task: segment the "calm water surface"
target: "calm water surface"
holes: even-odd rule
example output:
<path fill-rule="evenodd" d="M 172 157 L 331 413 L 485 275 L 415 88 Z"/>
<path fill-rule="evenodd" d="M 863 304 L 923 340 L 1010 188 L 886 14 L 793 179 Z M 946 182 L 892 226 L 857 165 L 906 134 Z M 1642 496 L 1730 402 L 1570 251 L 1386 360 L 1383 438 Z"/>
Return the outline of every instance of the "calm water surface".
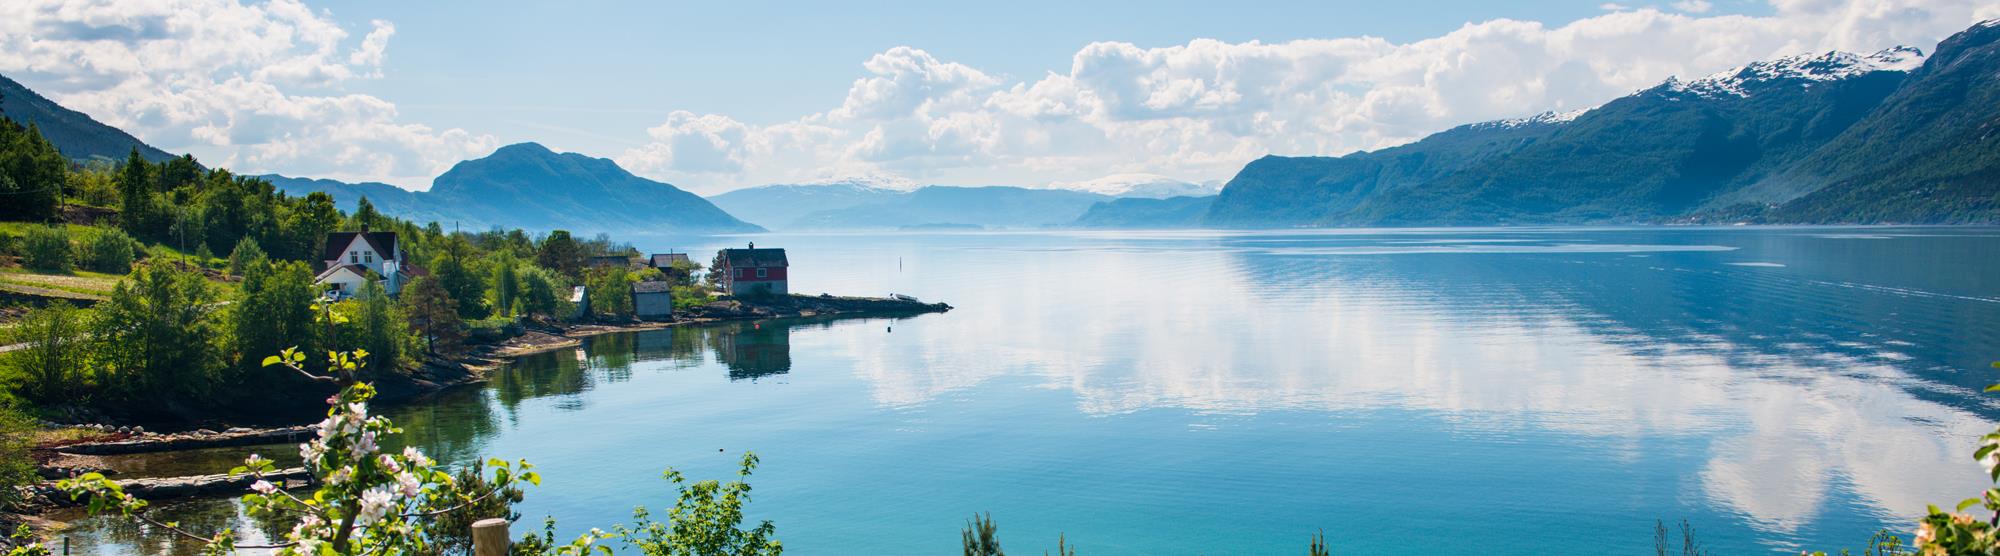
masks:
<path fill-rule="evenodd" d="M 453 462 L 491 456 L 533 460 L 547 479 L 521 506 L 525 527 L 552 513 L 566 535 L 627 520 L 634 505 L 670 506 L 671 491 L 658 472 L 671 465 L 700 478 L 726 478 L 742 450 L 761 455 L 751 516 L 773 520 L 790 554 L 950 554 L 958 550 L 958 530 L 973 512 L 992 512 L 1009 551 L 1049 550 L 1060 532 L 1087 555 L 1300 553 L 1313 531 L 1326 530 L 1338 553 L 1648 553 L 1656 520 L 1689 520 L 1716 554 L 1855 548 L 1879 527 L 1902 529 L 1929 503 L 1954 504 L 1985 483 L 1969 452 L 2000 411 L 1978 388 L 2000 378 L 1987 364 L 2000 358 L 2000 229 L 1756 228 L 1218 232 L 1086 232 L 763 236 L 642 242 L 641 248 L 705 251 L 743 241 L 790 249 L 794 292 L 879 295 L 896 292 L 954 304 L 954 312 L 903 319 L 769 321 L 596 337 L 581 348 L 526 358 L 487 385 L 391 412 L 415 442 Z M 73 532 L 82 552 L 156 550 L 143 534 L 88 519 Z M 231 502 L 179 504 L 189 523 L 241 520 Z"/>

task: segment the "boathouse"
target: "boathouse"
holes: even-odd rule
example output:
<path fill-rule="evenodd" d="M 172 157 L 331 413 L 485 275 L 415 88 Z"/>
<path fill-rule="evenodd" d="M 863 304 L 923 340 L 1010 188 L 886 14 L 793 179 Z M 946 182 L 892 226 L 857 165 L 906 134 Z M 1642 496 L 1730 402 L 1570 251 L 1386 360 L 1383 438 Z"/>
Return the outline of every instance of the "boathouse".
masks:
<path fill-rule="evenodd" d="M 673 308 L 671 293 L 671 282 L 663 281 L 642 281 L 631 284 L 632 307 L 636 316 L 642 319 L 671 318 Z"/>

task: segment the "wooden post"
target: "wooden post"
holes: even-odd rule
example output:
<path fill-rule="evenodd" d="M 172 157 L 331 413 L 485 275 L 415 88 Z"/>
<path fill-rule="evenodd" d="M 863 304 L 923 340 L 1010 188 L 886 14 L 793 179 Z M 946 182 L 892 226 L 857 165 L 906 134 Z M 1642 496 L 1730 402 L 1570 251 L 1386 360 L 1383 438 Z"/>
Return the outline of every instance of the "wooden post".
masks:
<path fill-rule="evenodd" d="M 506 519 L 498 518 L 490 518 L 475 522 L 472 526 L 472 538 L 475 556 L 506 556 L 510 551 L 509 523 Z"/>

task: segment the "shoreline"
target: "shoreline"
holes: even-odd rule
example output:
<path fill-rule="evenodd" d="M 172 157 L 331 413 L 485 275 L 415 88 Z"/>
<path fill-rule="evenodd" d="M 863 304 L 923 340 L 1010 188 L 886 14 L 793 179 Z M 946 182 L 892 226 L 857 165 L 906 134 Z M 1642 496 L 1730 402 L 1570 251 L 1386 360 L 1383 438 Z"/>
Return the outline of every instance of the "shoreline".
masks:
<path fill-rule="evenodd" d="M 399 374 L 394 382 L 377 381 L 379 405 L 388 406 L 415 404 L 452 389 L 486 383 L 488 374 L 522 357 L 581 346 L 584 339 L 607 334 L 635 332 L 745 320 L 822 317 L 868 318 L 913 316 L 951 311 L 951 305 L 887 298 L 822 296 L 795 295 L 757 299 L 726 298 L 686 311 L 676 311 L 670 320 L 634 320 L 622 323 L 548 324 L 530 327 L 502 341 L 474 346 L 455 358 L 429 358 L 408 374 Z M 305 423 L 286 426 L 228 429 L 223 432 L 203 430 L 168 434 L 147 432 L 141 427 L 113 427 L 105 425 L 74 425 L 63 428 L 97 431 L 86 440 L 43 444 L 32 448 L 43 481 L 24 487 L 44 495 L 12 515 L 32 518 L 73 504 L 64 497 L 46 496 L 54 481 L 48 475 L 64 476 L 73 471 L 101 471 L 68 465 L 105 455 L 175 452 L 189 450 L 289 442 L 309 432 Z M 159 488 L 158 497 L 187 497 L 218 492 L 209 484 L 221 482 L 213 477 L 195 476 L 118 480 L 168 484 L 186 480 L 201 486 Z"/>

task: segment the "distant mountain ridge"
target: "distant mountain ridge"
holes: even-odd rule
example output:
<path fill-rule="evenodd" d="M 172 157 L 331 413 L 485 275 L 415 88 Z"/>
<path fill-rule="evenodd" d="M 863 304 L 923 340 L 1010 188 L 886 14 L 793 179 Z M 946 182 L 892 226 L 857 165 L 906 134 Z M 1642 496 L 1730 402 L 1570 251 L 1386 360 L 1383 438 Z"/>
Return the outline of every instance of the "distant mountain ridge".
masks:
<path fill-rule="evenodd" d="M 610 160 L 573 153 L 557 153 L 533 142 L 504 146 L 485 157 L 460 162 L 434 180 L 430 191 L 414 192 L 379 183 L 352 184 L 334 181 L 265 176 L 282 190 L 296 195 L 320 190 L 334 196 L 339 207 L 350 211 L 363 195 L 385 214 L 476 229 L 498 226 L 540 230 L 563 229 L 580 232 L 729 233 L 763 231 L 760 227 L 740 220 L 698 196 L 668 184 L 634 176 Z"/>
<path fill-rule="evenodd" d="M 66 157 L 77 160 L 123 161 L 135 149 L 148 161 L 159 162 L 176 156 L 145 143 L 122 130 L 99 122 L 87 115 L 64 107 L 4 76 L 0 76 L 0 114 L 23 124 L 33 124 Z"/>
<path fill-rule="evenodd" d="M 905 191 L 848 183 L 817 184 L 786 184 L 755 187 L 723 193 L 710 199 L 718 205 L 753 222 L 777 229 L 792 230 L 987 228 L 1039 228 L 1068 225 L 1098 202 L 1112 197 L 1084 191 L 1008 186 L 953 186 L 933 185 Z"/>
<path fill-rule="evenodd" d="M 1250 163 L 1228 183 L 1200 224 L 1227 227 L 1472 225 L 1681 222 L 1962 223 L 2000 221 L 2000 43 L 2000 25 L 1986 21 L 1941 42 L 1932 57 L 1905 46 L 1865 55 L 1833 52 L 1757 62 L 1690 81 L 1674 79 L 1587 111 L 1463 125 L 1406 145 L 1337 157 L 1266 157 Z"/>

